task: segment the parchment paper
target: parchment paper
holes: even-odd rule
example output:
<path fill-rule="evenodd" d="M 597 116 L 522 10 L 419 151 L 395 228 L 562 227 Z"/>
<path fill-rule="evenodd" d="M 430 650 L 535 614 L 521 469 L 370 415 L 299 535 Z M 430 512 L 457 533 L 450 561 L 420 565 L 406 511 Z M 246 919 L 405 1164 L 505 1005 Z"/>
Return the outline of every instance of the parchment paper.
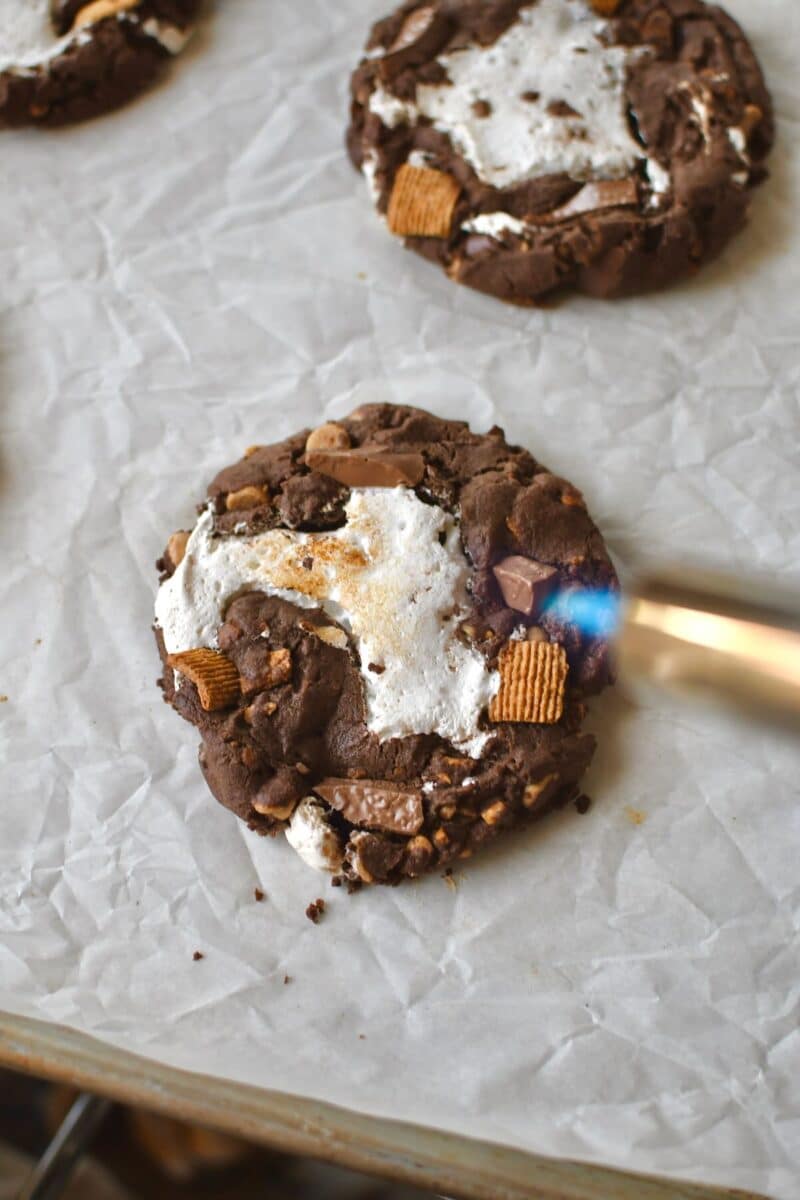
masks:
<path fill-rule="evenodd" d="M 798 469 L 798 73 L 799 9 L 793 0 L 729 1 L 751 31 L 772 83 L 782 121 L 772 180 L 756 198 L 750 230 L 693 283 L 654 297 L 609 305 L 577 299 L 551 310 L 520 312 L 459 288 L 386 236 L 342 150 L 347 72 L 384 0 L 228 0 L 211 15 L 166 84 L 120 114 L 66 133 L 3 133 L 0 148 L 0 329 L 3 766 L 0 818 L 0 1007 L 68 1024 L 169 1063 L 542 1151 L 761 1189 L 788 1200 L 800 1195 L 800 954 L 798 747 L 664 702 L 639 704 L 619 690 L 594 704 L 592 724 L 603 738 L 589 789 L 596 803 L 587 817 L 568 811 L 459 871 L 454 890 L 439 878 L 350 898 L 328 889 L 284 844 L 254 837 L 210 799 L 196 766 L 196 733 L 160 702 L 151 625 L 155 559 L 170 531 L 188 523 L 211 475 L 245 448 L 377 398 L 417 403 L 485 428 L 495 421 L 583 489 L 623 569 L 647 556 L 704 558 L 796 580 L 800 549 Z M 324 924 L 314 928 L 303 911 L 318 894 L 330 901 Z"/>

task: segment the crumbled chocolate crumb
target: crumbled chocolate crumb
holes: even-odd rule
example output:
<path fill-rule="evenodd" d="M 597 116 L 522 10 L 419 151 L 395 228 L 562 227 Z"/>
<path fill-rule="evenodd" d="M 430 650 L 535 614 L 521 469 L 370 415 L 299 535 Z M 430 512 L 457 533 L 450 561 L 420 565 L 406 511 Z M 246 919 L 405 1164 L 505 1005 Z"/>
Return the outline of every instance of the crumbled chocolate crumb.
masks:
<path fill-rule="evenodd" d="M 580 794 L 576 799 L 574 803 L 577 812 L 582 815 L 588 812 L 592 804 L 590 797 L 584 794 Z"/>
<path fill-rule="evenodd" d="M 326 906 L 325 901 L 321 898 L 317 898 L 314 902 L 310 903 L 306 909 L 305 914 L 312 923 L 318 924 L 324 913 Z"/>
<path fill-rule="evenodd" d="M 283 983 L 284 985 L 288 985 L 291 981 L 292 977 L 290 975 L 286 974 L 285 974 L 283 978 Z"/>
<path fill-rule="evenodd" d="M 558 99 L 549 103 L 547 107 L 547 111 L 549 115 L 560 117 L 565 117 L 580 116 L 577 110 L 566 101 L 562 99 Z"/>
<path fill-rule="evenodd" d="M 265 893 L 259 888 L 254 888 L 254 897 L 255 901 L 259 903 L 264 901 L 265 897 Z"/>
<path fill-rule="evenodd" d="M 197 949 L 193 954 L 193 961 L 197 962 L 204 959 L 205 955 Z"/>

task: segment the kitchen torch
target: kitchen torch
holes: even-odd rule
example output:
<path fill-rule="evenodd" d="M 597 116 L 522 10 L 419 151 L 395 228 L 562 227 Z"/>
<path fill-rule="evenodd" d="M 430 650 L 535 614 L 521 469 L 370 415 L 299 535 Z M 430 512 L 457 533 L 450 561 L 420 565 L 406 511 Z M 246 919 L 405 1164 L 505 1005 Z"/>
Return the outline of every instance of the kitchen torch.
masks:
<path fill-rule="evenodd" d="M 765 581 L 745 580 L 716 571 L 681 568 L 644 574 L 633 579 L 622 595 L 612 591 L 568 590 L 555 595 L 547 612 L 582 629 L 585 634 L 608 638 L 613 647 L 621 680 L 646 682 L 693 699 L 739 711 L 800 733 L 800 595 Z"/>

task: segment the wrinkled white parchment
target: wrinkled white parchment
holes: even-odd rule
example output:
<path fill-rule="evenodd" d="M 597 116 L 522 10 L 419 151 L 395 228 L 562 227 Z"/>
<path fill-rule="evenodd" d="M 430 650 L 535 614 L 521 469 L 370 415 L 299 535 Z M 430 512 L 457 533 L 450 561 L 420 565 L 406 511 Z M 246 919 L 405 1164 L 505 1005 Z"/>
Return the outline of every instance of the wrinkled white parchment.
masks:
<path fill-rule="evenodd" d="M 0 489 L 2 557 L 0 868 L 0 1007 L 68 1024 L 173 1064 L 545 1151 L 759 1189 L 788 1200 L 800 1195 L 800 871 L 798 746 L 661 703 L 638 707 L 619 691 L 594 704 L 592 723 L 602 736 L 586 818 L 568 811 L 464 868 L 453 891 L 440 878 L 351 898 L 330 890 L 281 843 L 257 839 L 209 798 L 196 765 L 196 733 L 160 702 L 150 626 L 157 557 L 169 532 L 188 522 L 210 476 L 244 449 L 374 399 L 417 403 L 485 427 L 496 421 L 584 490 L 623 568 L 644 557 L 702 556 L 796 580 L 800 552 L 798 453 L 800 226 L 796 214 L 800 14 L 793 0 L 729 1 L 747 22 L 770 75 L 783 125 L 771 181 L 756 198 L 751 228 L 693 283 L 654 297 L 609 305 L 577 298 L 553 310 L 522 312 L 456 287 L 385 234 L 342 150 L 347 74 L 381 0 L 225 0 L 164 85 L 120 114 L 69 132 L 0 134 Z M 303 911 L 318 894 L 330 900 L 325 923 L 314 928 Z"/>

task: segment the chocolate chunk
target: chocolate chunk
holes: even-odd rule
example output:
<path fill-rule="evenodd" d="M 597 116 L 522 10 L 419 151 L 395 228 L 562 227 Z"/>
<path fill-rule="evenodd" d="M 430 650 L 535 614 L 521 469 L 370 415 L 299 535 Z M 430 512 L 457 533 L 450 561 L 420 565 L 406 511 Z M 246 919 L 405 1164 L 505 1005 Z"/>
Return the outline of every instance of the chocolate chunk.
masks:
<path fill-rule="evenodd" d="M 504 559 L 492 569 L 506 603 L 511 608 L 529 617 L 540 611 L 544 601 L 556 585 L 558 576 L 555 568 L 532 559 L 517 555 L 513 555 Z"/>
<path fill-rule="evenodd" d="M 550 102 L 547 106 L 547 111 L 549 115 L 557 117 L 579 117 L 581 114 L 566 101 L 562 99 L 558 99 Z"/>
<path fill-rule="evenodd" d="M 450 29 L 450 20 L 433 5 L 426 5 L 413 11 L 405 18 L 395 38 L 385 53 L 377 62 L 377 69 L 381 79 L 388 84 L 410 67 L 421 66 L 433 57 L 446 40 Z"/>
<path fill-rule="evenodd" d="M 420 453 L 393 453 L 379 447 L 374 449 L 361 448 L 356 450 L 336 451 L 311 451 L 306 456 L 306 463 L 313 470 L 330 477 L 347 486 L 354 487 L 392 487 L 405 485 L 412 487 L 420 482 L 424 473 L 424 461 Z"/>
<path fill-rule="evenodd" d="M 635 179 L 622 179 L 618 180 L 596 181 L 587 183 L 565 204 L 549 213 L 541 214 L 536 220 L 558 222 L 568 220 L 576 216 L 600 210 L 617 207 L 630 207 L 638 205 L 638 191 Z"/>
<path fill-rule="evenodd" d="M 384 781 L 335 779 L 329 778 L 314 786 L 314 791 L 353 824 L 360 827 L 382 830 L 411 836 L 417 833 L 423 822 L 422 798 L 419 792 L 401 788 Z"/>

